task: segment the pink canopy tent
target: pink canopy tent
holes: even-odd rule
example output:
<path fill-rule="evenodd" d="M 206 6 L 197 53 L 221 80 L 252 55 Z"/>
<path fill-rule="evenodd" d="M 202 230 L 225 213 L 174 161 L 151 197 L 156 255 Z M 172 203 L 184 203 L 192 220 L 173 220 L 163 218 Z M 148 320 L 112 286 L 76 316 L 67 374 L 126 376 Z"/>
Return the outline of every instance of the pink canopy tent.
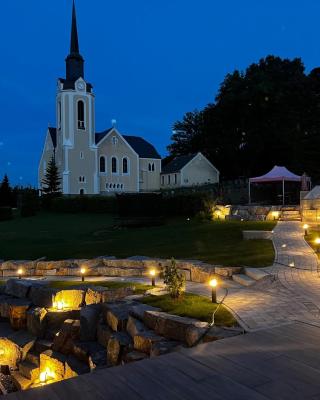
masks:
<path fill-rule="evenodd" d="M 263 183 L 278 182 L 282 182 L 283 196 L 282 195 L 283 202 L 283 206 L 285 202 L 285 182 L 302 182 L 302 176 L 298 176 L 291 172 L 285 167 L 281 166 L 274 166 L 271 171 L 266 174 L 262 176 L 251 178 L 249 180 L 249 203 L 251 203 L 251 183 Z M 310 179 L 308 176 L 309 183 L 310 185 Z"/>

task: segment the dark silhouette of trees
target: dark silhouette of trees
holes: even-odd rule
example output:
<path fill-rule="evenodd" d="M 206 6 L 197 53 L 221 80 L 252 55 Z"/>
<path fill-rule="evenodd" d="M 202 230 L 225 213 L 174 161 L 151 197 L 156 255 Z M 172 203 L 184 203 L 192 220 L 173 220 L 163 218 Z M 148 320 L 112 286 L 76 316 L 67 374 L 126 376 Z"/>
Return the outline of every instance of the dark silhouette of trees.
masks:
<path fill-rule="evenodd" d="M 12 189 L 10 186 L 9 180 L 7 175 L 5 175 L 0 185 L 0 207 L 12 207 L 13 205 L 13 194 Z"/>
<path fill-rule="evenodd" d="M 208 104 L 204 110 L 187 113 L 183 119 L 175 123 L 172 143 L 168 148 L 171 157 L 201 151 L 211 160 L 225 178 L 246 177 L 259 175 L 265 173 L 275 165 L 283 165 L 299 174 L 306 172 L 320 181 L 319 155 L 320 143 L 320 68 L 315 69 L 307 75 L 301 59 L 288 60 L 273 56 L 269 56 L 251 65 L 243 72 L 235 71 L 225 77 L 213 104 Z"/>
<path fill-rule="evenodd" d="M 43 190 L 43 194 L 53 196 L 57 196 L 61 194 L 61 188 L 60 186 L 61 180 L 58 169 L 56 165 L 54 156 L 53 155 L 48 165 L 46 171 L 45 176 L 42 182 L 44 186 Z"/>

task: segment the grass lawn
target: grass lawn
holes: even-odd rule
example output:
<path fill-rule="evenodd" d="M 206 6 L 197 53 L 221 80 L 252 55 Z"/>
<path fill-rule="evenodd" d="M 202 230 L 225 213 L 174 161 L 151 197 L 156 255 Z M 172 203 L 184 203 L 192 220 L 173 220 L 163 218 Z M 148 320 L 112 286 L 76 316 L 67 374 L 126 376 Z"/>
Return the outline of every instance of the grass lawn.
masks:
<path fill-rule="evenodd" d="M 181 299 L 175 300 L 168 295 L 157 296 L 151 295 L 144 298 L 141 301 L 152 306 L 160 308 L 165 312 L 176 315 L 193 318 L 207 322 L 212 322 L 212 315 L 217 306 L 218 305 L 212 303 L 211 300 L 205 297 L 193 294 L 185 293 Z M 233 316 L 224 306 L 221 306 L 215 316 L 215 321 L 216 325 L 225 326 L 235 326 L 237 323 Z"/>
<path fill-rule="evenodd" d="M 62 289 L 67 289 L 71 287 L 80 286 L 84 285 L 88 287 L 93 286 L 99 286 L 106 287 L 110 289 L 116 289 L 126 287 L 133 287 L 135 294 L 144 294 L 148 290 L 154 288 L 150 285 L 134 282 L 130 282 L 108 281 L 92 281 L 88 282 L 74 281 L 51 281 L 49 285 L 51 288 Z"/>
<path fill-rule="evenodd" d="M 254 240 L 246 241 L 242 240 L 242 230 L 272 230 L 275 222 L 205 221 L 194 220 L 188 221 L 184 218 L 169 220 L 166 225 L 156 227 L 125 229 L 113 229 L 113 216 L 106 214 L 58 214 L 42 213 L 34 217 L 26 218 L 16 218 L 10 221 L 0 222 L 0 259 L 36 259 L 44 256 L 48 259 L 57 260 L 67 258 L 91 258 L 104 255 L 113 255 L 119 257 L 124 257 L 136 255 L 165 258 L 180 258 L 199 259 L 207 262 L 228 265 L 266 266 L 272 264 L 274 257 L 274 251 L 271 241 L 261 240 Z"/>

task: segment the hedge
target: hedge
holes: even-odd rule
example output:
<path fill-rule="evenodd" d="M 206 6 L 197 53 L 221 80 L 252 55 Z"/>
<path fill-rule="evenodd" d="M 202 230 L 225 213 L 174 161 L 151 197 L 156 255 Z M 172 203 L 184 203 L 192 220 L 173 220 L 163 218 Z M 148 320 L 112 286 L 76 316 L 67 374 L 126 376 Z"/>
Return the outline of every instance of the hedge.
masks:
<path fill-rule="evenodd" d="M 60 197 L 51 199 L 49 209 L 54 212 L 69 213 L 116 213 L 116 198 L 108 196 L 75 196 L 69 197 L 63 196 L 65 197 Z"/>
<path fill-rule="evenodd" d="M 13 218 L 12 208 L 10 207 L 0 207 L 0 221 L 4 221 L 9 220 Z"/>

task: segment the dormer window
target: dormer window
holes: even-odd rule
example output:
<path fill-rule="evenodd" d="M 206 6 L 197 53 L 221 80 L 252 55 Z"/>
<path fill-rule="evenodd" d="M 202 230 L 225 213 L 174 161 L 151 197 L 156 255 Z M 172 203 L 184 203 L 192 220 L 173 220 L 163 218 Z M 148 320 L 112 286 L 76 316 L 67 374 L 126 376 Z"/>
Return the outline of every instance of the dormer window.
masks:
<path fill-rule="evenodd" d="M 117 145 L 118 143 L 118 138 L 115 136 L 113 136 L 112 139 L 112 143 L 113 145 Z"/>
<path fill-rule="evenodd" d="M 81 99 L 80 101 L 79 99 L 77 107 L 78 119 L 78 129 L 85 130 L 85 121 L 84 117 L 85 113 L 84 108 L 84 103 Z"/>

